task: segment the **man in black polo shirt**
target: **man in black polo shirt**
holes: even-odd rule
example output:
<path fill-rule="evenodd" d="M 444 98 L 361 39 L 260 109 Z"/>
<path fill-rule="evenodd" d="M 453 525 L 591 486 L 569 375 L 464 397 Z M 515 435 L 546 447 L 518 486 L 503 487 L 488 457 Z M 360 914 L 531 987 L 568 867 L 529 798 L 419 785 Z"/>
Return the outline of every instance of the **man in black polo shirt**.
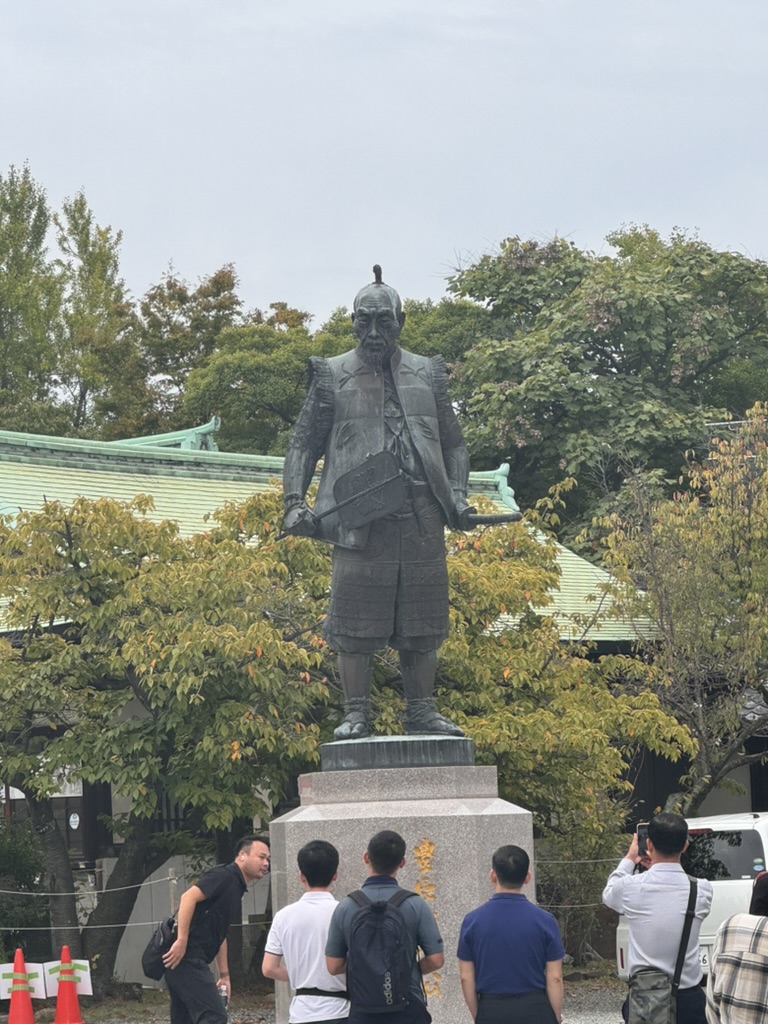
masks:
<path fill-rule="evenodd" d="M 215 959 L 218 983 L 226 988 L 227 998 L 231 995 L 226 936 L 232 920 L 240 919 L 242 898 L 249 884 L 265 876 L 269 870 L 270 856 L 268 839 L 249 835 L 238 842 L 233 863 L 215 867 L 206 872 L 182 895 L 177 916 L 177 938 L 163 958 L 166 968 L 165 978 L 170 994 L 170 1024 L 226 1024 L 227 1013 L 209 965 Z"/>

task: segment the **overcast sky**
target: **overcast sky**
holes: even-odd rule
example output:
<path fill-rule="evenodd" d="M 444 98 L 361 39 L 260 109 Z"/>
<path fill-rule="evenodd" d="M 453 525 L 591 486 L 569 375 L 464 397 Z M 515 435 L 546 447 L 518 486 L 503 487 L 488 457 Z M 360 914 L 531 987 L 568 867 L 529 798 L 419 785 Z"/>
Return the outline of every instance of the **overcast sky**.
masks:
<path fill-rule="evenodd" d="M 404 297 L 439 299 L 452 268 L 477 256 L 512 234 L 544 240 L 557 233 L 584 248 L 606 251 L 604 236 L 624 223 L 648 223 L 666 235 L 675 225 L 694 231 L 713 246 L 767 258 L 768 2 L 761 0 L 302 0 L 0 0 L 0 174 L 26 161 L 55 207 L 82 187 L 99 223 L 124 231 L 121 271 L 135 297 L 160 280 L 169 263 L 191 283 L 232 261 L 246 306 L 263 308 L 280 299 L 315 314 L 315 327 L 370 279 L 374 261 Z"/>

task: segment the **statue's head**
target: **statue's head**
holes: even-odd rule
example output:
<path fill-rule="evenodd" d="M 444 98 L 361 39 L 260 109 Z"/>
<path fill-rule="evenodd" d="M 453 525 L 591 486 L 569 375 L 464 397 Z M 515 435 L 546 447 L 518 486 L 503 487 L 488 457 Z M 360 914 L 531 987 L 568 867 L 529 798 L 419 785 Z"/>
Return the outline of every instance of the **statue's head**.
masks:
<path fill-rule="evenodd" d="M 380 265 L 373 268 L 375 281 L 361 289 L 354 299 L 352 316 L 354 331 L 359 343 L 359 350 L 367 362 L 379 365 L 386 364 L 396 349 L 397 343 L 405 318 L 400 297 L 394 289 L 382 282 Z"/>

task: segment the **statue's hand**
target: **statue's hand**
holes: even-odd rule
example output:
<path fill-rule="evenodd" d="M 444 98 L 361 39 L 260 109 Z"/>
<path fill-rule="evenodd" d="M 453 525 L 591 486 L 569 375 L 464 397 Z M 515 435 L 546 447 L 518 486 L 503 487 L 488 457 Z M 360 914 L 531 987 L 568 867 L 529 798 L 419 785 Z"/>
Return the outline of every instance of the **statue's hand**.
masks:
<path fill-rule="evenodd" d="M 454 509 L 454 523 L 452 524 L 455 529 L 466 531 L 474 529 L 467 518 L 471 515 L 476 514 L 477 510 L 475 506 L 470 505 L 465 501 L 457 503 Z"/>
<path fill-rule="evenodd" d="M 316 535 L 318 521 L 305 502 L 301 501 L 295 504 L 286 511 L 283 521 L 283 533 L 311 537 Z"/>

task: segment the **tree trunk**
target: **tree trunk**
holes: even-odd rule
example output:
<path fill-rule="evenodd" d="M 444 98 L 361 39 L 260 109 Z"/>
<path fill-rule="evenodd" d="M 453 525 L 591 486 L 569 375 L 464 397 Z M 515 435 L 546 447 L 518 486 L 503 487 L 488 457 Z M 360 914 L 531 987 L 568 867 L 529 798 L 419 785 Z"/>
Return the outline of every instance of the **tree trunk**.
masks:
<path fill-rule="evenodd" d="M 68 945 L 72 959 L 82 957 L 81 938 L 75 893 L 75 882 L 65 841 L 54 816 L 52 801 L 48 799 L 39 801 L 27 795 L 26 800 L 35 831 L 38 835 L 46 866 L 46 889 L 50 894 L 50 916 L 52 957 L 58 959 L 62 945 Z"/>
<path fill-rule="evenodd" d="M 167 858 L 168 853 L 152 846 L 153 824 L 147 820 L 133 823 L 130 834 L 121 847 L 115 866 L 104 891 L 99 894 L 98 904 L 89 917 L 83 933 L 83 950 L 91 965 L 94 995 L 102 999 L 107 994 L 113 977 L 118 950 L 126 925 L 135 905 L 140 886 L 150 874 L 162 865 Z"/>

